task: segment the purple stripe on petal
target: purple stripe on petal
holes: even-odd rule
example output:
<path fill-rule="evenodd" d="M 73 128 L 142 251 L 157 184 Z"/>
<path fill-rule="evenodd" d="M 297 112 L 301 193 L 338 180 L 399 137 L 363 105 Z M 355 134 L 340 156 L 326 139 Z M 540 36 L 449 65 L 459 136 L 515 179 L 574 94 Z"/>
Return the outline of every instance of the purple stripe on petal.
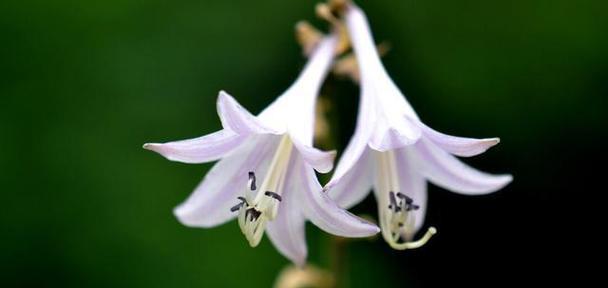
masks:
<path fill-rule="evenodd" d="M 295 159 L 292 156 L 288 169 L 282 194 L 282 198 L 276 218 L 268 223 L 266 230 L 270 239 L 277 249 L 286 257 L 299 266 L 302 267 L 305 263 L 307 255 L 307 250 L 305 234 L 305 217 L 299 206 L 297 195 L 304 192 L 299 178 L 299 173 L 293 164 Z"/>
<path fill-rule="evenodd" d="M 265 175 L 272 157 L 280 138 L 279 136 L 259 135 L 248 140 L 245 147 L 217 163 L 207 174 L 203 180 L 185 202 L 175 208 L 174 213 L 184 225 L 200 227 L 211 227 L 224 223 L 237 215 L 229 210 L 237 201 L 237 196 L 241 196 L 245 192 L 248 180 L 248 171 L 254 171 L 260 175 Z"/>
<path fill-rule="evenodd" d="M 306 217 L 310 220 L 317 226 L 327 232 L 336 235 L 346 237 L 365 237 L 373 235 L 379 232 L 379 228 L 375 225 L 358 217 L 339 207 L 322 189 L 315 175 L 314 170 L 300 161 L 295 165 L 302 165 L 300 168 L 300 176 L 305 190 L 300 194 L 301 204 L 305 212 Z"/>
<path fill-rule="evenodd" d="M 424 138 L 416 144 L 415 148 L 420 157 L 421 170 L 426 178 L 435 184 L 453 192 L 470 195 L 485 194 L 497 191 L 512 181 L 512 175 L 493 175 L 479 171 L 463 163 L 455 157 L 442 150 Z"/>
<path fill-rule="evenodd" d="M 486 150 L 500 142 L 500 138 L 491 138 L 479 139 L 459 137 L 449 135 L 441 133 L 432 129 L 420 121 L 419 125 L 422 129 L 424 136 L 426 137 L 436 145 L 442 149 L 452 154 L 463 157 L 468 157 L 478 155 L 486 151 Z"/>
<path fill-rule="evenodd" d="M 169 160 L 187 163 L 201 163 L 215 161 L 224 157 L 236 149 L 242 144 L 246 137 L 244 135 L 240 135 L 228 130 L 222 130 L 200 137 L 192 139 L 170 142 L 162 144 L 156 143 L 150 143 L 144 144 L 143 148 L 157 152 Z"/>
<path fill-rule="evenodd" d="M 292 143 L 293 141 L 295 147 L 304 161 L 311 166 L 316 170 L 321 173 L 327 173 L 331 171 L 333 167 L 333 163 L 336 155 L 336 151 L 322 151 L 313 147 L 299 143 L 297 139 L 292 138 Z"/>
<path fill-rule="evenodd" d="M 373 149 L 383 152 L 390 150 L 398 149 L 416 143 L 420 138 L 422 133 L 419 127 L 406 117 L 396 117 L 390 121 L 384 117 L 379 118 L 378 124 L 370 140 L 369 146 Z"/>
<path fill-rule="evenodd" d="M 330 196 L 339 206 L 347 209 L 362 201 L 372 189 L 373 181 L 373 173 L 372 169 L 373 165 L 371 162 L 370 150 L 367 148 L 358 161 L 345 176 L 330 189 L 326 191 Z"/>
<path fill-rule="evenodd" d="M 356 129 L 348 145 L 341 155 L 338 163 L 331 180 L 326 184 L 325 189 L 330 190 L 335 185 L 354 167 L 368 147 L 368 143 L 374 129 L 374 125 L 376 121 L 375 108 L 375 103 L 371 96 L 362 94 L 360 102 Z"/>
<path fill-rule="evenodd" d="M 217 110 L 223 126 L 224 128 L 229 129 L 239 134 L 249 134 L 247 133 L 264 134 L 271 133 L 276 134 L 267 127 L 266 127 L 253 115 L 245 109 L 231 96 L 224 91 L 220 91 L 217 102 Z"/>

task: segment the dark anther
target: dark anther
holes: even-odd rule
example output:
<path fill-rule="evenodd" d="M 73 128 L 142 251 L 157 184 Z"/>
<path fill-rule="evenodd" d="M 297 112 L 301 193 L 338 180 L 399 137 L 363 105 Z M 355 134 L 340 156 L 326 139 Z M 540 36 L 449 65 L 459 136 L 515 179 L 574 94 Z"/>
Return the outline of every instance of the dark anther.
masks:
<path fill-rule="evenodd" d="M 247 200 L 243 197 L 240 196 L 236 198 L 241 201 L 241 202 L 231 208 L 230 211 L 233 212 L 238 211 L 243 205 L 247 203 Z"/>
<path fill-rule="evenodd" d="M 234 206 L 229 210 L 232 212 L 234 212 L 240 210 L 240 209 L 244 204 L 244 202 L 242 202 Z"/>
<path fill-rule="evenodd" d="M 401 199 L 405 200 L 405 204 L 404 207 L 406 211 L 417 210 L 420 208 L 419 205 L 414 204 L 414 200 L 406 195 L 399 192 L 395 195 Z M 399 203 L 402 204 L 402 203 L 403 202 Z"/>
<path fill-rule="evenodd" d="M 413 203 L 413 199 L 404 194 L 403 195 L 400 191 L 399 193 L 398 191 L 397 196 L 398 197 L 405 200 L 406 204 L 411 204 Z"/>
<path fill-rule="evenodd" d="M 407 211 L 416 210 L 418 210 L 420 208 L 419 205 L 412 204 L 408 204 L 406 208 Z"/>
<path fill-rule="evenodd" d="M 279 202 L 282 201 L 282 197 L 278 194 L 271 191 L 267 191 L 263 194 L 269 197 L 273 198 L 279 201 Z"/>
<path fill-rule="evenodd" d="M 395 213 L 401 210 L 401 207 L 397 205 L 397 202 L 395 197 L 395 193 L 391 191 L 390 193 L 389 191 L 389 199 L 390 203 L 388 207 L 389 209 L 393 209 Z"/>
<path fill-rule="evenodd" d="M 249 220 L 252 221 L 254 221 L 258 219 L 262 213 L 254 208 L 250 208 L 245 211 L 245 217 L 246 219 L 249 215 Z"/>
<path fill-rule="evenodd" d="M 257 189 L 256 184 L 256 177 L 254 172 L 250 171 L 248 174 L 249 180 L 251 184 L 250 185 L 250 189 L 253 191 Z"/>

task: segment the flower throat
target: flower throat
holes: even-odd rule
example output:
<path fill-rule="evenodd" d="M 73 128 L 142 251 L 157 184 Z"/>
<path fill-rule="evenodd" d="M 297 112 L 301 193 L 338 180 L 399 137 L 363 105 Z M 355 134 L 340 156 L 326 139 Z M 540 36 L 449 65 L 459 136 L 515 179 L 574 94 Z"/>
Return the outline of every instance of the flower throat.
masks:
<path fill-rule="evenodd" d="M 279 203 L 283 200 L 281 196 L 285 179 L 293 148 L 293 144 L 288 136 L 284 135 L 281 139 L 268 170 L 262 183 L 258 189 L 256 181 L 256 174 L 251 170 L 248 175 L 249 179 L 244 196 L 238 197 L 241 202 L 230 209 L 234 212 L 238 211 L 238 223 L 241 230 L 252 247 L 257 246 L 261 240 L 268 221 L 274 220 L 277 215 Z"/>

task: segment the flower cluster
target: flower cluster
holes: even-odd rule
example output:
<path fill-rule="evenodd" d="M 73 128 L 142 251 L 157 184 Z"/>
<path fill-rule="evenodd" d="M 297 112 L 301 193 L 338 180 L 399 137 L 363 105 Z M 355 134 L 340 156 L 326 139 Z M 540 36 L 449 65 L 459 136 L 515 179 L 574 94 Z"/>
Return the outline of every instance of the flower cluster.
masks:
<path fill-rule="evenodd" d="M 182 224 L 195 227 L 212 227 L 236 218 L 241 231 L 252 247 L 257 246 L 265 233 L 280 252 L 299 266 L 306 262 L 305 221 L 310 221 L 326 232 L 345 237 L 367 237 L 382 231 L 383 238 L 393 248 L 402 250 L 421 246 L 437 231 L 431 226 L 419 240 L 414 240 L 414 235 L 422 227 L 427 203 L 426 180 L 451 191 L 468 195 L 489 193 L 500 189 L 512 180 L 511 175 L 491 175 L 476 170 L 463 163 L 454 156 L 468 157 L 482 153 L 499 142 L 499 138 L 473 139 L 445 135 L 430 128 L 423 123 L 384 69 L 375 45 L 366 17 L 360 8 L 347 1 L 337 1 L 340 5 L 321 5 L 317 11 L 334 25 L 333 32 L 326 36 L 318 33 L 309 33 L 303 36 L 309 61 L 291 86 L 269 106 L 256 116 L 247 111 L 231 96 L 222 90 L 218 95 L 217 110 L 224 129 L 198 138 L 159 144 L 150 142 L 143 147 L 158 153 L 170 160 L 188 163 L 217 162 L 187 200 L 174 209 L 174 213 Z M 357 63 L 349 68 L 361 86 L 359 111 L 355 133 L 342 155 L 330 181 L 323 188 L 314 174 L 331 172 L 336 153 L 319 150 L 313 146 L 316 98 L 320 88 L 334 63 L 334 59 L 351 45 Z M 344 210 L 362 201 L 372 189 L 377 200 L 379 227 Z"/>

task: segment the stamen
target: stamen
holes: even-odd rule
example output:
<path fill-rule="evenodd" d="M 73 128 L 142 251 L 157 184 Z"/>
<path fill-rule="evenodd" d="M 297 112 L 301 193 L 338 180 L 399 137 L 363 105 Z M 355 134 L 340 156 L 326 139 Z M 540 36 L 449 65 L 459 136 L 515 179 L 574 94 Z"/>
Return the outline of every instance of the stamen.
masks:
<path fill-rule="evenodd" d="M 230 209 L 231 212 L 235 212 L 239 210 L 245 203 L 243 202 L 240 203 L 234 206 Z"/>
<path fill-rule="evenodd" d="M 390 203 L 388 207 L 388 208 L 393 210 L 396 212 L 400 211 L 401 209 L 400 205 L 397 205 L 397 202 L 395 197 L 395 193 L 391 191 L 390 193 L 389 191 L 389 199 Z M 399 192 L 398 194 L 400 194 Z"/>
<path fill-rule="evenodd" d="M 411 204 L 413 201 L 413 199 L 404 194 L 403 194 L 400 192 L 399 192 L 395 195 L 398 195 L 396 196 L 402 199 L 405 199 L 406 203 L 407 204 Z"/>
<path fill-rule="evenodd" d="M 247 200 L 243 197 L 240 196 L 236 198 L 242 201 L 241 202 L 231 208 L 230 211 L 233 212 L 238 211 L 241 207 L 247 203 Z"/>
<path fill-rule="evenodd" d="M 269 197 L 273 198 L 279 201 L 279 202 L 282 201 L 282 197 L 278 194 L 271 191 L 266 191 L 264 194 Z"/>
<path fill-rule="evenodd" d="M 397 197 L 398 197 L 405 200 L 405 209 L 406 211 L 417 210 L 420 208 L 419 205 L 414 204 L 414 200 L 406 195 L 399 192 L 397 193 Z"/>
<path fill-rule="evenodd" d="M 385 152 L 377 152 L 376 164 L 377 164 L 375 184 L 375 188 L 378 196 L 379 206 L 379 219 L 383 237 L 388 244 L 393 248 L 398 250 L 413 249 L 423 246 L 436 232 L 435 228 L 431 227 L 422 238 L 416 241 L 411 241 L 414 235 L 417 215 L 414 211 L 420 209 L 420 206 L 415 203 L 415 200 L 404 193 L 400 192 L 400 179 L 394 151 L 389 151 Z M 411 179 L 402 179 L 408 181 Z"/>
<path fill-rule="evenodd" d="M 246 218 L 249 214 L 250 218 L 250 221 L 254 221 L 258 219 L 262 213 L 263 212 L 261 212 L 254 208 L 250 208 L 245 211 Z"/>
<path fill-rule="evenodd" d="M 255 191 L 257 189 L 256 184 L 256 177 L 254 172 L 250 171 L 248 174 L 249 180 L 249 186 L 251 191 Z"/>
<path fill-rule="evenodd" d="M 256 174 L 252 171 L 249 172 L 247 186 L 245 193 L 246 197 L 238 197 L 241 202 L 231 208 L 231 211 L 240 213 L 237 218 L 239 226 L 252 248 L 258 245 L 263 235 L 268 221 L 274 220 L 278 212 L 278 206 L 282 200 L 281 193 L 287 171 L 293 145 L 288 135 L 285 135 L 281 140 L 274 155 L 264 179 L 259 188 L 256 184 Z M 250 191 L 257 191 L 255 195 Z"/>

